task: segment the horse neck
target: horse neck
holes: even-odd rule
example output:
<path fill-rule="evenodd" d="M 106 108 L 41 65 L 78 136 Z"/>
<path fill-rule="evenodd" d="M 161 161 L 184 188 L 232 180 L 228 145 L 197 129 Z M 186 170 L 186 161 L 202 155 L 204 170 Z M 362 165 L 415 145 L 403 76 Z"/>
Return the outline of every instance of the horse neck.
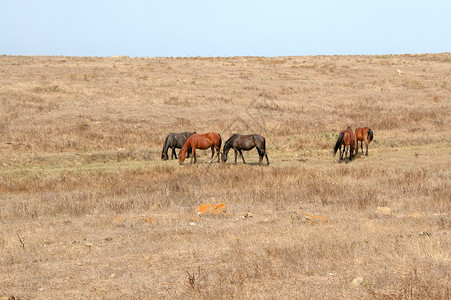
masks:
<path fill-rule="evenodd" d="M 226 143 L 224 146 L 223 150 L 223 154 L 227 156 L 228 153 L 231 148 L 232 148 L 231 143 Z"/>
<path fill-rule="evenodd" d="M 165 152 L 166 154 L 169 148 L 169 142 L 170 136 L 168 136 L 165 141 L 163 149 L 164 154 Z"/>
<path fill-rule="evenodd" d="M 223 151 L 227 156 L 227 154 L 232 147 L 232 144 L 234 140 L 236 137 L 236 135 L 234 135 L 226 141 L 224 145 Z"/>
<path fill-rule="evenodd" d="M 180 153 L 183 154 L 181 153 L 185 154 L 187 151 L 190 146 L 191 148 L 191 140 L 189 137 L 185 142 L 182 148 Z"/>

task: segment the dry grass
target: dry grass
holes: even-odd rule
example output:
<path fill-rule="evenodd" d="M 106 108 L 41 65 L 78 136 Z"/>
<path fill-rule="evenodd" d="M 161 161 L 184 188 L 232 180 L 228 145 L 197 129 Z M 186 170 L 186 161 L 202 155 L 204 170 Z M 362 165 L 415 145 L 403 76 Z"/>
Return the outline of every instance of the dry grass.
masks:
<path fill-rule="evenodd" d="M 216 299 L 220 298 L 383 299 L 450 299 L 450 175 L 450 54 L 439 54 L 391 56 L 362 56 L 187 58 L 0 57 L 0 296 L 13 295 L 21 299 L 78 298 L 127 298 Z M 195 131 L 217 131 L 226 139 L 233 132 L 258 132 L 266 137 L 271 166 L 258 167 L 256 150 L 245 155 L 249 164 L 206 164 L 208 153 L 202 153 L 197 166 L 180 165 L 175 161 L 162 162 L 159 158 L 163 141 L 168 132 Z M 369 126 L 376 133 L 367 158 L 358 156 L 351 164 L 338 164 L 331 151 L 339 130 L 347 126 Z M 225 203 L 229 216 L 205 216 L 196 220 L 197 206 L 210 203 Z M 328 223 L 311 224 L 304 219 L 310 213 L 326 216 Z M 375 212 L 381 206 L 390 208 L 391 214 L 381 215 Z M 253 217 L 239 218 L 249 211 Z"/>

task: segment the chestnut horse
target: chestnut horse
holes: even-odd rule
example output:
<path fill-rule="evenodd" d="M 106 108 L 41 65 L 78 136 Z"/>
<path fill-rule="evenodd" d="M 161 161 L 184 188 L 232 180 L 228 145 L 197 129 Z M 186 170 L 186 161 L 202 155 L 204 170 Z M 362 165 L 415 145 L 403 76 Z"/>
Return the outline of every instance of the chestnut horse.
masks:
<path fill-rule="evenodd" d="M 357 128 L 355 131 L 355 154 L 358 154 L 358 142 L 360 142 L 361 150 L 363 155 L 363 142 L 365 142 L 366 148 L 366 154 L 364 155 L 368 156 L 368 147 L 369 143 L 373 140 L 373 133 L 371 129 L 367 127 L 363 127 L 365 128 Z"/>
<path fill-rule="evenodd" d="M 237 163 L 237 152 L 239 152 L 244 164 L 246 164 L 241 150 L 248 151 L 255 147 L 257 149 L 259 156 L 259 165 L 261 165 L 263 159 L 265 156 L 268 166 L 269 164 L 268 157 L 266 151 L 266 144 L 265 139 L 263 136 L 256 134 L 248 135 L 244 135 L 234 134 L 225 142 L 223 150 L 222 157 L 223 162 L 226 162 L 228 158 L 227 156 L 230 149 L 233 149 L 235 153 L 235 163 Z"/>
<path fill-rule="evenodd" d="M 177 159 L 177 155 L 175 151 L 176 148 L 181 149 L 183 146 L 188 137 L 197 132 L 184 132 L 182 133 L 171 133 L 166 137 L 162 152 L 161 159 L 163 160 L 167 160 L 169 159 L 168 154 L 168 149 L 172 149 L 171 159 L 175 157 L 175 159 Z M 191 151 L 192 150 L 188 149 L 188 158 Z"/>
<path fill-rule="evenodd" d="M 352 160 L 354 152 L 355 140 L 354 134 L 351 128 L 348 125 L 347 129 L 340 131 L 336 144 L 334 148 L 334 155 L 336 154 L 337 150 L 340 150 L 340 156 L 339 161 L 343 160 L 343 153 L 345 154 L 345 160 L 347 159 L 348 149 L 349 151 L 349 160 Z M 343 144 L 343 151 L 342 151 L 341 147 Z"/>
<path fill-rule="evenodd" d="M 181 164 L 185 161 L 187 152 L 190 147 L 192 150 L 191 163 L 193 163 L 193 156 L 194 158 L 194 164 L 197 160 L 196 153 L 196 149 L 207 150 L 205 149 L 211 148 L 212 154 L 209 163 L 211 163 L 214 156 L 216 150 L 218 158 L 218 163 L 220 160 L 220 149 L 222 141 L 221 137 L 218 133 L 211 132 L 204 134 L 193 134 L 188 138 L 183 146 L 181 151 L 179 155 L 179 163 Z"/>

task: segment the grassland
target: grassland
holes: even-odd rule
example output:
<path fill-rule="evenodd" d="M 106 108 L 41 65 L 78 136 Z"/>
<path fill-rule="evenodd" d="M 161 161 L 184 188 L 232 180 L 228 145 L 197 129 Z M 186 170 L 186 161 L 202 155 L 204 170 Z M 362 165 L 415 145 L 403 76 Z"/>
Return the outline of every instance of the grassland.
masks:
<path fill-rule="evenodd" d="M 0 297 L 10 295 L 22 299 L 157 299 L 230 299 L 450 299 L 451 235 L 451 151 L 450 142 L 451 100 L 451 54 L 418 55 L 356 56 L 188 58 L 68 57 L 0 56 Z M 266 137 L 270 166 L 256 167 L 257 151 L 246 153 L 247 164 L 207 164 L 209 152 L 201 154 L 198 165 L 179 165 L 177 161 L 160 161 L 163 140 L 169 132 L 194 131 L 201 132 L 216 131 L 226 138 L 233 133 L 260 133 Z M 349 164 L 339 164 L 331 152 L 338 132 L 348 126 L 355 127 L 369 126 L 376 134 L 367 157 L 359 156 Z M 205 203 L 225 203 L 228 215 L 197 217 L 197 207 Z M 324 216 L 328 223 L 308 221 L 309 214 Z"/>

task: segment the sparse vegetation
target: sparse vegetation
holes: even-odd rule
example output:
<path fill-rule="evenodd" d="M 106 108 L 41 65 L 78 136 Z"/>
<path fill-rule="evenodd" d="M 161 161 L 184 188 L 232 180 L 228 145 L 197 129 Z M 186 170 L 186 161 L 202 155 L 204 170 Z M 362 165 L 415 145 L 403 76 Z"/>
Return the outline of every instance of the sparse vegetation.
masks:
<path fill-rule="evenodd" d="M 0 288 L 0 296 L 12 295 L 21 299 L 89 298 L 252 299 L 278 298 L 337 299 L 450 299 L 451 198 L 450 115 L 450 54 L 445 54 L 364 56 L 184 58 L 0 57 Z M 210 151 L 199 151 L 199 164 L 178 166 L 178 161 L 160 161 L 161 149 L 167 133 L 183 131 L 219 132 L 224 140 L 234 133 L 259 133 L 266 137 L 270 167 L 258 167 L 254 164 L 206 164 Z M 375 136 L 367 157 L 358 157 L 350 164 L 338 164 L 331 152 L 338 133 L 348 125 L 372 127 Z M 198 207 L 206 203 L 224 204 L 227 214 L 197 215 Z M 256 151 L 245 153 L 247 162 L 258 161 Z M 310 216 L 319 216 L 321 221 L 313 222 Z"/>

